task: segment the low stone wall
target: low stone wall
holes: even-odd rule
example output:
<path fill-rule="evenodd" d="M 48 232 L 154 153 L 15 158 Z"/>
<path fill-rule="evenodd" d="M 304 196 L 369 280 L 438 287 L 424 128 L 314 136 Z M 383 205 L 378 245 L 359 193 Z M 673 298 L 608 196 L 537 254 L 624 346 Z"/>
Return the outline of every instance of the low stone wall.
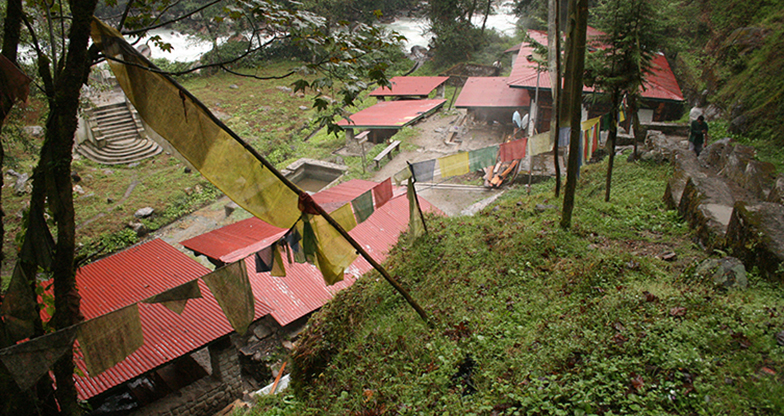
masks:
<path fill-rule="evenodd" d="M 149 415 L 172 416 L 211 416 L 238 398 L 242 396 L 242 384 L 238 354 L 236 349 L 227 338 L 209 346 L 212 374 L 197 381 L 163 398 L 132 413 L 131 416 L 145 416 Z"/>

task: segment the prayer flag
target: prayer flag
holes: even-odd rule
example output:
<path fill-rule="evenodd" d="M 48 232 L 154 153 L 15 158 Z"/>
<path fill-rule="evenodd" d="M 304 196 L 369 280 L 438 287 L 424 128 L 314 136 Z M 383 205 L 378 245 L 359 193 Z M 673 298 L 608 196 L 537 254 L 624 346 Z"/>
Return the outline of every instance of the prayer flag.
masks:
<path fill-rule="evenodd" d="M 34 332 L 34 322 L 37 318 L 37 309 L 35 301 L 35 295 L 32 288 L 31 282 L 26 275 L 20 261 L 16 262 L 8 288 L 0 308 L 8 337 L 14 342 L 30 337 Z"/>
<path fill-rule="evenodd" d="M 73 326 L 51 333 L 47 334 L 13 346 L 0 350 L 0 359 L 13 377 L 21 390 L 27 390 L 34 386 L 41 377 L 48 373 L 52 365 L 64 355 L 72 351 L 72 347 L 76 336 L 78 326 Z"/>
<path fill-rule="evenodd" d="M 244 260 L 239 260 L 201 277 L 207 285 L 233 328 L 241 335 L 245 333 L 255 314 L 254 296 L 250 285 Z"/>
<path fill-rule="evenodd" d="M 516 160 L 520 160 L 524 158 L 526 154 L 527 138 L 523 138 L 521 139 L 515 140 L 507 142 L 501 144 L 499 148 L 499 158 L 501 162 L 510 162 Z"/>
<path fill-rule="evenodd" d="M 16 101 L 21 101 L 26 100 L 29 93 L 29 86 L 31 79 L 19 69 L 16 65 L 3 55 L 0 55 L 0 121 L 3 121 Z"/>
<path fill-rule="evenodd" d="M 588 162 L 591 158 L 598 145 L 598 132 L 601 120 L 601 116 L 581 122 L 581 127 L 583 131 L 583 138 L 584 142 L 582 147 L 583 149 L 583 161 Z"/>
<path fill-rule="evenodd" d="M 413 180 L 409 179 L 407 186 L 407 196 L 409 204 L 409 244 L 413 244 L 414 241 L 425 232 L 424 223 L 419 205 Z"/>
<path fill-rule="evenodd" d="M 493 166 L 496 162 L 499 146 L 495 145 L 475 150 L 469 151 L 469 171 L 476 171 L 481 170 L 486 167 Z"/>
<path fill-rule="evenodd" d="M 533 156 L 549 152 L 551 152 L 553 148 L 549 132 L 540 133 L 529 138 L 530 150 L 531 156 Z"/>
<path fill-rule="evenodd" d="M 407 166 L 401 170 L 393 175 L 393 179 L 396 185 L 400 186 L 401 185 L 407 181 L 407 179 L 412 177 L 412 173 L 411 168 L 408 167 L 410 166 Z"/>
<path fill-rule="evenodd" d="M 414 179 L 417 182 L 425 182 L 432 181 L 434 173 L 436 161 L 435 159 L 428 160 L 411 164 L 411 167 Z"/>
<path fill-rule="evenodd" d="M 284 265 L 281 253 L 280 252 L 281 248 L 280 244 L 275 243 L 272 248 L 274 257 L 273 260 L 272 268 L 270 272 L 272 277 L 286 277 L 285 265 Z"/>
<path fill-rule="evenodd" d="M 198 284 L 198 280 L 193 280 L 146 299 L 141 302 L 152 304 L 157 303 L 161 303 L 167 308 L 176 313 L 181 315 L 189 299 L 202 298 L 202 295 Z"/>
<path fill-rule="evenodd" d="M 208 179 L 235 202 L 258 218 L 272 225 L 282 228 L 289 228 L 299 219 L 300 213 L 297 209 L 298 195 L 284 184 L 273 172 L 263 166 L 259 160 L 247 149 L 245 144 L 234 135 L 207 110 L 205 106 L 167 76 L 146 70 L 155 67 L 123 39 L 120 33 L 94 18 L 91 33 L 94 42 L 103 52 L 121 87 L 146 124 L 165 139 Z M 118 62 L 114 58 L 130 63 L 126 64 Z"/>
<path fill-rule="evenodd" d="M 352 210 L 350 203 L 346 203 L 341 207 L 329 214 L 346 231 L 351 231 L 357 225 L 357 221 Z"/>
<path fill-rule="evenodd" d="M 293 227 L 289 231 L 284 237 L 284 242 L 288 248 L 289 254 L 289 263 L 291 263 L 293 256 L 293 261 L 299 263 L 305 263 L 306 261 L 301 243 L 302 239 L 301 233 L 298 229 L 299 223 Z"/>
<path fill-rule="evenodd" d="M 344 276 L 344 270 L 356 259 L 357 255 L 356 251 L 350 243 L 331 225 L 327 221 L 323 216 L 313 216 L 310 220 L 317 242 L 316 260 L 316 265 L 320 270 L 327 285 L 332 285 L 342 280 Z"/>
<path fill-rule="evenodd" d="M 565 147 L 569 145 L 571 132 L 571 127 L 561 127 L 559 133 L 559 147 Z"/>
<path fill-rule="evenodd" d="M 441 171 L 441 177 L 444 178 L 462 175 L 469 173 L 469 156 L 468 152 L 461 152 L 455 154 L 443 157 L 438 159 L 438 163 Z"/>
<path fill-rule="evenodd" d="M 376 204 L 376 208 L 380 208 L 382 206 L 391 199 L 393 195 L 393 191 L 392 187 L 391 178 L 387 178 L 387 179 L 378 185 L 373 188 L 373 194 L 375 198 Z"/>
<path fill-rule="evenodd" d="M 362 223 L 369 217 L 373 214 L 374 210 L 373 204 L 372 195 L 371 191 L 367 191 L 350 202 L 357 217 L 358 223 Z"/>
<path fill-rule="evenodd" d="M 91 377 L 95 377 L 123 360 L 144 344 L 138 304 L 134 304 L 84 322 L 80 324 L 77 337 L 84 359 L 87 370 Z"/>
<path fill-rule="evenodd" d="M 260 250 L 254 254 L 255 271 L 258 273 L 271 272 L 274 260 L 273 253 L 273 244 Z"/>

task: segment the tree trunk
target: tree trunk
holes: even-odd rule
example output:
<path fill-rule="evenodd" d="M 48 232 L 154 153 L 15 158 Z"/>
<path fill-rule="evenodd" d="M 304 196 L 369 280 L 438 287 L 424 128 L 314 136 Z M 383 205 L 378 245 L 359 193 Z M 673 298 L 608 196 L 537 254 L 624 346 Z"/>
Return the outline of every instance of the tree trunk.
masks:
<path fill-rule="evenodd" d="M 611 99 L 611 110 L 609 114 L 609 132 L 606 147 L 608 154 L 608 165 L 606 177 L 605 192 L 605 201 L 609 202 L 610 198 L 612 174 L 614 163 L 616 138 L 617 138 L 618 111 L 620 99 L 620 94 L 617 90 L 610 93 Z"/>
<path fill-rule="evenodd" d="M 484 32 L 486 27 L 486 23 L 490 12 L 491 12 L 492 4 L 492 0 L 487 0 L 487 6 L 485 12 L 481 29 L 481 35 L 484 35 Z"/>
<path fill-rule="evenodd" d="M 550 139 L 553 143 L 553 158 L 554 162 L 556 186 L 555 187 L 555 197 L 558 198 L 560 194 L 561 181 L 558 139 L 560 126 L 561 73 L 559 16 L 559 0 L 549 0 L 548 27 L 548 60 L 550 76 L 551 93 L 552 97 L 553 105 L 550 130 Z"/>
<path fill-rule="evenodd" d="M 638 153 L 638 141 L 642 135 L 643 141 L 645 136 L 639 120 L 637 98 L 636 94 L 628 94 L 628 106 L 631 117 L 631 122 L 633 141 L 633 160 L 637 160 L 639 156 Z"/>
<path fill-rule="evenodd" d="M 569 21 L 569 37 L 567 41 L 569 45 L 565 78 L 565 85 L 568 81 L 569 88 L 564 87 L 569 98 L 567 110 L 571 129 L 568 165 L 562 215 L 560 226 L 565 229 L 570 228 L 576 188 L 578 168 L 581 111 L 582 97 L 582 78 L 584 67 L 588 7 L 587 0 L 572 0 L 570 4 Z"/>

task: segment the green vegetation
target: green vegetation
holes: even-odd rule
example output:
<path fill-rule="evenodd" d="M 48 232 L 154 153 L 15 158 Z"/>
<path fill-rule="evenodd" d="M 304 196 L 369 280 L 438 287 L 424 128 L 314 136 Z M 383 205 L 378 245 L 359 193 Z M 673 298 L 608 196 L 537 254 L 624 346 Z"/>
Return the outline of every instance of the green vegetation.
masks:
<path fill-rule="evenodd" d="M 377 275 L 370 273 L 320 311 L 311 321 L 293 357 L 293 389 L 279 396 L 262 398 L 250 415 L 502 414 L 507 415 L 675 414 L 774 415 L 784 411 L 779 370 L 784 362 L 784 348 L 776 344 L 776 334 L 784 328 L 782 288 L 761 280 L 752 270 L 748 289 L 723 290 L 693 272 L 704 253 L 690 241 L 688 227 L 671 211 L 666 211 L 660 199 L 671 168 L 643 163 L 620 163 L 616 168 L 616 196 L 611 204 L 602 199 L 605 163 L 584 167 L 579 183 L 572 232 L 558 228 L 559 208 L 536 209 L 537 204 L 560 204 L 551 200 L 553 182 L 535 185 L 529 197 L 522 188 L 511 189 L 500 202 L 469 218 L 428 217 L 429 234 L 410 247 L 398 244 L 385 264 L 429 313 L 435 327 L 429 330 L 410 307 Z M 666 252 L 675 252 L 677 259 L 671 262 L 660 259 Z"/>

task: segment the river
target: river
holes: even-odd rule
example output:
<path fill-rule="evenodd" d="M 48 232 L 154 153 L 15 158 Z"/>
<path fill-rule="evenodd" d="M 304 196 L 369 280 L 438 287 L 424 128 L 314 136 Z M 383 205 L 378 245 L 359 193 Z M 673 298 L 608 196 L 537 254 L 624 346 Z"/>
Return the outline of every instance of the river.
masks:
<path fill-rule="evenodd" d="M 163 41 L 172 44 L 173 50 L 169 52 L 157 48 L 151 41 L 149 44 L 153 58 L 165 58 L 171 61 L 184 62 L 196 61 L 201 55 L 212 49 L 212 42 L 201 40 L 196 37 L 168 29 L 156 29 L 149 32 L 147 39 L 152 36 L 159 35 Z M 410 51 L 412 46 L 416 45 L 427 47 L 432 34 L 428 32 L 428 18 L 412 18 L 400 17 L 391 23 L 382 25 L 401 34 L 408 39 L 403 45 L 406 51 Z M 515 24 L 516 18 L 512 12 L 512 2 L 505 2 L 500 7 L 496 7 L 495 13 L 490 15 L 487 20 L 487 27 L 494 29 L 508 36 L 514 36 L 516 28 Z M 481 27 L 484 15 L 477 15 L 471 20 L 477 27 Z"/>

